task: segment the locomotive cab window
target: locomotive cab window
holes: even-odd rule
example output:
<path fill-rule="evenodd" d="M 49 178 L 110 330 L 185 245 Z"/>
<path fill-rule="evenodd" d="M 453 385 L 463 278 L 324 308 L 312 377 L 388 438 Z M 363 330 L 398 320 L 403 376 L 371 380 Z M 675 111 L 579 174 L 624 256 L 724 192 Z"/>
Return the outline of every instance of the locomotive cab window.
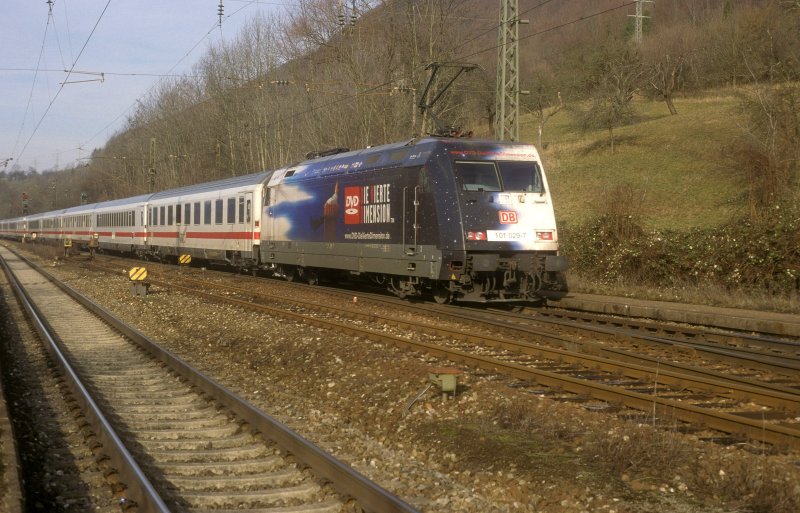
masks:
<path fill-rule="evenodd" d="M 502 181 L 503 190 L 513 192 L 523 192 L 544 193 L 544 189 L 541 172 L 540 168 L 536 162 L 514 161 L 508 162 L 497 162 L 499 169 Z"/>
<path fill-rule="evenodd" d="M 455 162 L 454 167 L 454 173 L 461 186 L 464 191 L 491 192 L 502 191 L 497 170 L 494 162 Z"/>

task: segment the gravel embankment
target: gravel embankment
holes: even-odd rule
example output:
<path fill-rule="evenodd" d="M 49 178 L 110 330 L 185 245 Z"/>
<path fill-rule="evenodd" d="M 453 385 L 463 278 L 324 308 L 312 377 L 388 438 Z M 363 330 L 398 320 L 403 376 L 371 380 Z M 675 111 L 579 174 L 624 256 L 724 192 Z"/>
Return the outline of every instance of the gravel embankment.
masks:
<path fill-rule="evenodd" d="M 770 487 L 790 489 L 800 475 L 785 459 L 759 459 L 742 451 L 701 443 L 691 436 L 657 433 L 646 427 L 585 410 L 581 405 L 549 400 L 513 379 L 465 368 L 427 356 L 224 305 L 212 304 L 188 295 L 155 288 L 148 298 L 132 298 L 125 276 L 98 275 L 71 265 L 49 265 L 47 269 L 218 381 L 425 512 L 675 512 L 716 512 L 753 504 L 755 499 L 738 490 L 733 477 L 764 462 L 777 469 Z M 443 401 L 434 387 L 409 407 L 412 400 L 427 386 L 430 367 L 459 367 L 459 393 L 455 399 Z"/>

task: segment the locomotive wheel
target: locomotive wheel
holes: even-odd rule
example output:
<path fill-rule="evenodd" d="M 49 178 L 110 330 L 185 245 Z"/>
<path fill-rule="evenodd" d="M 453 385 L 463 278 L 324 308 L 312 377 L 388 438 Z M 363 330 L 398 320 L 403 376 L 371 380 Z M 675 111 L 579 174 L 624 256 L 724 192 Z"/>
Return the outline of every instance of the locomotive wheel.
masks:
<path fill-rule="evenodd" d="M 433 290 L 433 298 L 437 304 L 447 304 L 451 303 L 452 299 L 452 292 L 444 286 L 438 283 Z"/>
<path fill-rule="evenodd" d="M 278 277 L 282 276 L 289 282 L 293 282 L 298 279 L 297 270 L 294 266 L 286 266 L 284 267 L 280 267 Z"/>
<path fill-rule="evenodd" d="M 314 271 L 310 269 L 302 269 L 302 276 L 308 285 L 317 285 L 319 282 L 319 278 L 318 274 Z"/>
<path fill-rule="evenodd" d="M 401 287 L 396 286 L 395 282 L 395 278 L 390 278 L 387 289 L 398 297 L 404 299 L 407 294 L 405 290 L 402 286 L 402 282 L 398 282 L 401 286 Z"/>

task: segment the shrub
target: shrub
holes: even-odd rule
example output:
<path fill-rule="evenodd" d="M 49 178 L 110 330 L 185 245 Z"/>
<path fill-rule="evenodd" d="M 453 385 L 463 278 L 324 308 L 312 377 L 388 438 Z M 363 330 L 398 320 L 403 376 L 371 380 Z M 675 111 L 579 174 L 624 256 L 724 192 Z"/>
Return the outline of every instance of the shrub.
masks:
<path fill-rule="evenodd" d="M 762 220 L 742 219 L 713 230 L 695 230 L 688 232 L 658 231 L 644 231 L 631 216 L 628 222 L 633 226 L 624 228 L 625 237 L 621 237 L 618 228 L 619 221 L 609 214 L 604 214 L 581 226 L 561 232 L 564 252 L 570 259 L 571 269 L 584 276 L 590 276 L 604 284 L 611 285 L 622 283 L 661 287 L 679 286 L 689 281 L 712 284 L 731 290 L 743 288 L 755 288 L 779 294 L 800 291 L 800 208 L 795 206 L 785 207 L 776 204 Z"/>

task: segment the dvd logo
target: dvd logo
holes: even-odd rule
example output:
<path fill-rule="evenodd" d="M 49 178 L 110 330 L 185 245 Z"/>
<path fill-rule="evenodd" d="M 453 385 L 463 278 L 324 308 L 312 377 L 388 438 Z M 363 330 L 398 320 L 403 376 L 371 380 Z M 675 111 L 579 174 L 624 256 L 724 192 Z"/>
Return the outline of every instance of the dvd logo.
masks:
<path fill-rule="evenodd" d="M 357 224 L 361 223 L 361 216 L 360 212 L 361 202 L 361 188 L 356 186 L 356 187 L 345 187 L 345 198 L 344 196 L 345 204 L 345 224 Z"/>
<path fill-rule="evenodd" d="M 499 211 L 499 219 L 501 224 L 518 224 L 518 219 L 517 212 L 513 211 Z"/>
<path fill-rule="evenodd" d="M 351 215 L 358 213 L 358 206 L 360 202 L 360 198 L 357 196 L 345 196 L 345 213 Z"/>

